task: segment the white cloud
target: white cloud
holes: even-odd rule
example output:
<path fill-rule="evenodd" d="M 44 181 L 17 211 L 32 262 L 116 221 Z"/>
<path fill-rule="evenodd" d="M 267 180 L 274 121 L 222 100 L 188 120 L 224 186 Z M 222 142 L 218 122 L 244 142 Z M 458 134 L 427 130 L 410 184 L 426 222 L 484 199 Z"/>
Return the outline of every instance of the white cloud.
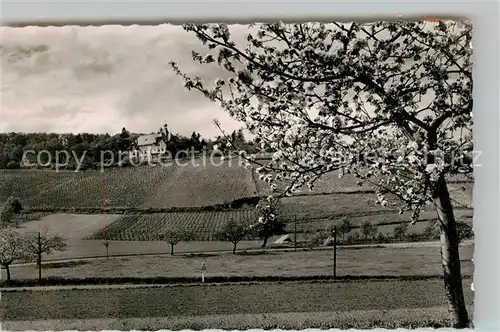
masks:
<path fill-rule="evenodd" d="M 174 61 L 187 71 L 206 78 L 216 78 L 224 74 L 217 67 L 195 66 L 190 57 L 191 50 L 200 48 L 199 41 L 180 27 L 165 24 L 160 26 L 47 27 L 1 28 L 2 90 L 0 131 L 103 132 L 116 133 L 124 126 L 135 132 L 156 131 L 165 120 L 176 133 L 188 134 L 194 130 L 205 136 L 211 137 L 220 134 L 211 122 L 214 117 L 220 119 L 227 130 L 232 130 L 241 126 L 212 103 L 199 94 L 185 89 L 180 78 L 172 72 L 169 62 Z M 240 32 L 242 38 L 242 29 L 237 29 L 236 33 Z"/>

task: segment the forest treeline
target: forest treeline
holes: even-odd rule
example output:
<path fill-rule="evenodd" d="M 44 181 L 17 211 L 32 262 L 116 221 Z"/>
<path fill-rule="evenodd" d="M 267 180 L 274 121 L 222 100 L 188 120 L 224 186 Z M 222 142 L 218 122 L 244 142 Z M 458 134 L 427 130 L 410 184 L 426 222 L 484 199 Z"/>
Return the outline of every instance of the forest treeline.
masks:
<path fill-rule="evenodd" d="M 109 150 L 115 157 L 121 152 L 131 151 L 135 148 L 137 138 L 146 133 L 130 133 L 126 128 L 122 128 L 121 132 L 112 135 L 107 134 L 80 133 L 76 134 L 68 133 L 63 134 L 55 133 L 0 133 L 0 169 L 16 169 L 21 168 L 25 151 L 35 151 L 26 155 L 27 157 L 36 156 L 40 158 L 40 163 L 35 167 L 42 168 L 39 164 L 47 164 L 47 168 L 53 167 L 54 157 L 58 151 L 67 151 L 70 160 L 58 160 L 67 164 L 66 169 L 74 169 L 76 165 L 75 155 L 82 163 L 82 169 L 92 168 L 97 163 L 102 163 L 101 156 L 109 156 L 103 152 Z M 170 134 L 166 142 L 168 151 L 174 156 L 178 151 L 195 150 L 193 151 L 212 150 L 216 144 L 219 148 L 225 146 L 227 141 L 226 136 L 218 136 L 213 139 L 202 138 L 200 134 L 194 131 L 189 137 L 178 134 Z M 229 137 L 237 148 L 253 154 L 257 151 L 255 142 L 246 140 L 241 129 L 232 132 Z M 65 158 L 65 154 L 60 153 L 58 158 Z M 42 151 L 48 151 L 49 153 L 38 153 Z"/>

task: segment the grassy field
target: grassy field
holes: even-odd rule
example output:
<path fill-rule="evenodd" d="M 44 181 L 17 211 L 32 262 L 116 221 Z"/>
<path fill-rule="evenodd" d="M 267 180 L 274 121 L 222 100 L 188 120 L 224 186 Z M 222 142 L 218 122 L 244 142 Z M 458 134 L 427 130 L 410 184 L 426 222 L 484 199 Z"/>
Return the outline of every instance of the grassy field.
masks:
<path fill-rule="evenodd" d="M 122 277 L 126 276 L 143 277 L 198 277 L 201 261 L 207 264 L 207 276 L 302 276 L 331 275 L 333 270 L 333 250 L 302 251 L 240 252 L 235 255 L 230 253 L 192 254 L 138 256 L 122 258 L 98 259 L 78 262 L 46 263 L 43 269 L 43 277 L 79 278 L 84 277 Z M 439 245 L 422 247 L 421 245 L 407 248 L 386 248 L 382 247 L 360 248 L 340 247 L 337 251 L 337 274 L 355 276 L 388 276 L 411 275 L 438 276 L 442 274 Z M 35 264 L 30 266 L 13 266 L 12 270 L 12 279 L 30 279 L 38 277 Z M 473 265 L 470 260 L 473 256 L 473 246 L 461 246 L 462 274 L 471 276 L 473 272 Z M 113 243 L 110 247 L 110 253 L 113 253 Z"/>
<path fill-rule="evenodd" d="M 117 215 L 108 215 L 104 214 L 98 215 L 60 214 L 52 214 L 50 215 L 41 217 L 40 219 L 28 221 L 21 224 L 18 230 L 22 232 L 41 232 L 47 234 L 57 234 L 69 240 L 80 240 L 96 232 L 110 224 L 118 220 L 121 216 Z"/>
<path fill-rule="evenodd" d="M 384 328 L 388 329 L 403 328 L 412 329 L 426 327 L 438 328 L 450 326 L 447 307 L 439 306 L 435 307 L 386 310 L 361 310 L 326 312 L 299 312 L 256 314 L 238 314 L 161 317 L 121 318 L 73 319 L 59 319 L 28 321 L 8 321 L 3 323 L 4 327 L 11 331 L 24 331 L 28 330 L 43 331 L 58 331 L 69 330 L 88 331 L 117 330 L 122 331 L 134 329 L 155 331 L 165 329 L 176 331 L 183 330 L 204 330 L 217 328 L 227 330 L 272 329 L 295 330 L 302 330 L 314 328 L 321 329 L 363 329 Z M 469 314 L 472 320 L 473 307 L 469 306 Z"/>
<path fill-rule="evenodd" d="M 226 317 L 224 324 L 228 324 L 227 318 L 232 315 L 250 315 L 263 314 L 267 315 L 293 313 L 302 313 L 297 317 L 307 317 L 309 313 L 324 317 L 331 313 L 332 317 L 323 321 L 336 324 L 328 327 L 354 327 L 350 324 L 366 324 L 358 312 L 372 310 L 375 302 L 379 312 L 384 312 L 375 323 L 375 327 L 391 326 L 395 327 L 405 322 L 394 320 L 400 310 L 420 310 L 420 315 L 407 317 L 405 321 L 423 319 L 423 325 L 430 315 L 421 314 L 422 310 L 445 306 L 445 301 L 442 279 L 414 281 L 328 282 L 315 282 L 260 283 L 233 285 L 209 285 L 173 286 L 153 288 L 53 290 L 49 291 L 8 292 L 2 294 L 1 310 L 4 327 L 9 328 L 9 322 L 32 320 L 44 320 L 79 319 L 83 321 L 90 319 L 115 319 L 164 317 L 167 324 L 160 328 L 170 328 L 170 319 L 205 317 L 215 316 Z M 465 279 L 464 286 L 467 305 L 472 305 L 473 295 L 470 289 L 470 279 Z M 248 324 L 247 320 L 240 321 L 230 320 L 231 328 L 240 328 Z M 445 322 L 447 315 L 446 310 L 438 310 L 439 315 L 431 317 Z M 261 319 L 260 323 L 270 327 L 277 322 L 273 319 Z M 297 321 L 290 314 L 281 324 L 287 325 Z M 218 321 L 210 320 L 217 325 L 209 326 L 213 328 L 220 327 Z M 371 315 L 367 315 L 369 321 L 375 318 Z M 126 329 L 139 328 L 129 325 Z M 182 327 L 193 328 L 195 324 Z M 352 320 L 357 316 L 361 321 Z"/>

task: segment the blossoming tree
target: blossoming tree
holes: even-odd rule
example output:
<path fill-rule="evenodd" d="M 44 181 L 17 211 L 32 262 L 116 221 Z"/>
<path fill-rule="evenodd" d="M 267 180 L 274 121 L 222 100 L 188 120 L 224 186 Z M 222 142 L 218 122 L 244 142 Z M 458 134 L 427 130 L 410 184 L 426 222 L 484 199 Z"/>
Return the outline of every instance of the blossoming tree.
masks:
<path fill-rule="evenodd" d="M 207 49 L 207 55 L 192 51 L 192 59 L 201 65 L 219 66 L 228 72 L 227 79 L 219 79 L 211 84 L 185 74 L 175 63 L 171 63 L 175 72 L 182 77 L 186 88 L 197 90 L 229 112 L 232 117 L 245 123 L 248 130 L 259 139 L 263 148 L 270 148 L 274 151 L 273 160 L 257 170 L 272 184 L 287 183 L 285 191 L 291 193 L 305 185 L 312 186 L 323 174 L 339 169 L 375 186 L 377 202 L 383 205 L 392 205 L 396 196 L 401 204 L 401 211 L 412 211 L 415 220 L 423 209 L 431 207 L 436 210 L 441 227 L 441 251 L 445 289 L 455 327 L 467 327 L 469 322 L 463 294 L 456 223 L 447 184 L 448 175 L 460 173 L 472 174 L 472 122 L 471 25 L 466 22 L 441 21 L 437 23 L 411 22 L 272 24 L 251 25 L 245 43 L 239 43 L 232 37 L 229 27 L 223 24 L 186 24 L 183 29 L 194 34 Z"/>

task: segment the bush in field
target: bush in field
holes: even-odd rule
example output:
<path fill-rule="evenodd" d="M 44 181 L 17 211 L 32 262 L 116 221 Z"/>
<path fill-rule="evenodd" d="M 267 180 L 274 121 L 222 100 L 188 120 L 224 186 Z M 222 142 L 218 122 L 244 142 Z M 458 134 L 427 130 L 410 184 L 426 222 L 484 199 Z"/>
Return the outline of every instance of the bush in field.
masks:
<path fill-rule="evenodd" d="M 313 249 L 312 248 L 322 245 L 329 236 L 329 232 L 328 232 L 324 230 L 319 230 L 313 234 L 307 242 L 306 244 L 309 248 Z"/>
<path fill-rule="evenodd" d="M 19 169 L 20 167 L 20 163 L 15 161 L 10 161 L 6 166 L 7 169 Z"/>
<path fill-rule="evenodd" d="M 394 238 L 399 240 L 402 241 L 404 240 L 407 234 L 409 223 L 407 222 L 402 222 L 394 228 Z"/>
<path fill-rule="evenodd" d="M 233 254 L 237 253 L 236 252 L 236 247 L 238 243 L 242 240 L 249 234 L 250 230 L 248 226 L 242 223 L 237 222 L 233 220 L 229 220 L 229 221 L 225 223 L 220 231 L 215 234 L 216 238 L 221 241 L 227 241 L 233 243 Z"/>
<path fill-rule="evenodd" d="M 466 239 L 472 238 L 474 235 L 472 226 L 467 223 L 463 221 L 458 221 L 457 224 L 457 229 L 459 237 L 459 240 L 462 241 Z"/>
<path fill-rule="evenodd" d="M 20 213 L 23 209 L 22 205 L 19 199 L 12 196 L 10 196 L 0 209 L 0 227 L 5 227 L 9 226 L 12 220 L 12 217 L 16 214 Z"/>
<path fill-rule="evenodd" d="M 343 218 L 338 228 L 338 231 L 339 233 L 342 237 L 343 242 L 345 242 L 345 238 L 348 233 L 349 235 L 349 233 L 353 227 L 353 226 L 348 218 Z"/>
<path fill-rule="evenodd" d="M 186 242 L 191 241 L 195 238 L 195 234 L 193 232 L 186 230 L 182 229 L 179 229 L 175 230 L 168 230 L 166 231 L 162 234 L 160 234 L 159 238 L 161 241 L 165 241 L 170 244 L 171 248 L 171 255 L 174 255 L 174 246 L 178 244 L 180 242 Z"/>
<path fill-rule="evenodd" d="M 356 231 L 355 231 L 350 235 L 349 235 L 347 239 L 348 243 L 354 244 L 358 242 L 360 238 L 360 234 Z"/>
<path fill-rule="evenodd" d="M 440 231 L 436 220 L 433 220 L 429 221 L 426 227 L 423 232 L 423 236 L 427 239 L 430 240 L 434 240 L 439 239 L 440 233 Z"/>
<path fill-rule="evenodd" d="M 385 243 L 387 242 L 387 238 L 386 237 L 383 233 L 379 232 L 377 235 L 376 240 L 378 243 Z"/>
<path fill-rule="evenodd" d="M 368 221 L 365 221 L 360 227 L 360 231 L 365 241 L 366 242 L 376 236 L 378 230 L 377 226 L 372 224 Z"/>

